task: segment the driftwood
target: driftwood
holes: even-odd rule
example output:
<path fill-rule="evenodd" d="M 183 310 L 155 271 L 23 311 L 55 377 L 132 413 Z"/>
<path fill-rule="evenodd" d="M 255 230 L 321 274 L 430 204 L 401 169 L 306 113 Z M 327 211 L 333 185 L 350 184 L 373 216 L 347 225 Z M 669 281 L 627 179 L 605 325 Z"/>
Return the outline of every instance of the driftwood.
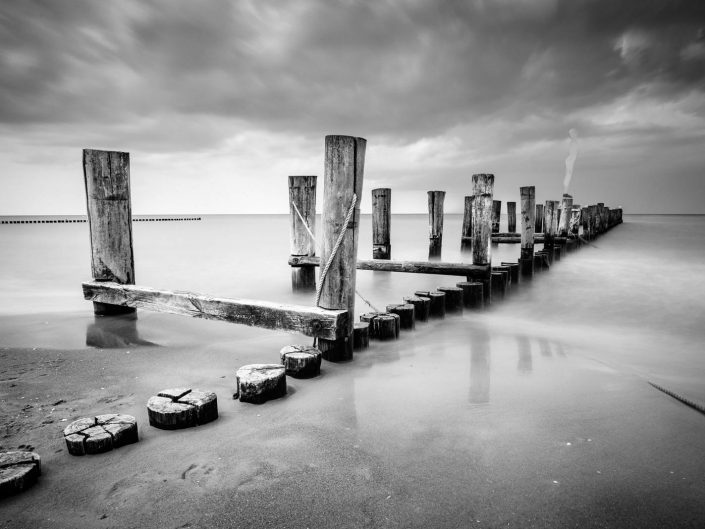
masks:
<path fill-rule="evenodd" d="M 317 307 L 290 305 L 257 300 L 216 298 L 194 293 L 159 290 L 132 285 L 125 285 L 109 282 L 84 282 L 83 287 L 85 299 L 109 304 L 217 320 L 272 329 L 299 332 L 308 336 L 330 339 L 344 336 L 347 331 L 348 314 L 346 310 L 328 310 Z"/>

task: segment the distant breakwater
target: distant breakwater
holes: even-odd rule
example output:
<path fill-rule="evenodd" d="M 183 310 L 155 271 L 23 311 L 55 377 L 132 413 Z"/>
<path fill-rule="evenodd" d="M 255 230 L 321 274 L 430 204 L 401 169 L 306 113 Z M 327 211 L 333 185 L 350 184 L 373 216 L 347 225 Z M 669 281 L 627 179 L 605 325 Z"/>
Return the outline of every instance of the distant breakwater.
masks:
<path fill-rule="evenodd" d="M 0 224 L 36 224 L 59 223 L 86 223 L 88 218 L 77 216 L 72 217 L 64 216 L 57 216 L 55 217 L 12 217 L 0 219 Z M 198 216 L 179 217 L 175 216 L 141 216 L 132 218 L 132 222 L 152 222 L 175 221 L 200 221 L 202 217 Z"/>

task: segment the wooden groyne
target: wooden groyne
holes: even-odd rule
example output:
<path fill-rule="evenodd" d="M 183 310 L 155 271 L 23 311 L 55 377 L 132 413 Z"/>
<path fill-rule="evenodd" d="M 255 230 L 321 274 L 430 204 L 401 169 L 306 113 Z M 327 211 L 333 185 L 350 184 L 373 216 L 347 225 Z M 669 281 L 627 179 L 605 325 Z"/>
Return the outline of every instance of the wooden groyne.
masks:
<path fill-rule="evenodd" d="M 11 218 L 0 219 L 0 224 L 56 224 L 79 223 L 84 223 L 88 222 L 88 217 L 73 218 L 65 217 L 43 217 Z M 141 216 L 131 218 L 131 222 L 163 222 L 172 221 L 176 222 L 181 221 L 199 221 L 203 219 L 199 216 Z"/>

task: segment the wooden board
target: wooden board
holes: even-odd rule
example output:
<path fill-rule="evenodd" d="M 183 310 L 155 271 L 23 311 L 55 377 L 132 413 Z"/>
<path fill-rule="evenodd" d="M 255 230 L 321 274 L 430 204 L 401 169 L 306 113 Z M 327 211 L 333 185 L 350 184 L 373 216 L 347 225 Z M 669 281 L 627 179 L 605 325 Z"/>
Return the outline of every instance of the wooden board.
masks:
<path fill-rule="evenodd" d="M 84 282 L 83 286 L 84 298 L 87 300 L 155 311 L 223 321 L 270 329 L 291 331 L 327 339 L 335 339 L 346 335 L 348 324 L 348 314 L 346 310 L 330 310 L 309 306 L 290 305 L 258 300 L 218 298 L 187 292 L 176 292 L 132 285 L 123 285 L 111 282 Z"/>

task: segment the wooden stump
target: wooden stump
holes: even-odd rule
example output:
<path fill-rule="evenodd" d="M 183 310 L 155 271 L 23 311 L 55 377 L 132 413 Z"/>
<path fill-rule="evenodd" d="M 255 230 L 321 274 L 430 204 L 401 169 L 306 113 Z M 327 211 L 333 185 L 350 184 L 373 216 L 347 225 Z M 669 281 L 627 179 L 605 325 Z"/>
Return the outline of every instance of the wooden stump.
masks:
<path fill-rule="evenodd" d="M 414 293 L 418 296 L 429 298 L 430 301 L 429 306 L 429 317 L 441 318 L 445 317 L 446 310 L 445 303 L 445 293 L 441 292 L 418 291 Z"/>
<path fill-rule="evenodd" d="M 104 414 L 96 416 L 78 419 L 66 427 L 63 432 L 69 453 L 78 456 L 102 453 L 129 444 L 139 442 L 136 418 L 129 415 L 117 414 Z"/>
<path fill-rule="evenodd" d="M 492 299 L 500 299 L 504 298 L 506 290 L 506 286 L 504 274 L 501 272 L 492 272 L 491 277 Z"/>
<path fill-rule="evenodd" d="M 414 306 L 414 313 L 416 321 L 427 321 L 429 316 L 430 299 L 426 297 L 414 296 L 410 296 L 408 297 L 404 297 L 403 300 L 405 304 L 410 304 Z"/>
<path fill-rule="evenodd" d="M 376 331 L 376 329 L 373 323 L 374 319 L 385 313 L 375 312 L 371 312 L 360 315 L 360 321 L 363 323 L 368 323 L 368 334 L 370 339 L 377 338 Z"/>
<path fill-rule="evenodd" d="M 239 368 L 236 373 L 236 392 L 233 398 L 238 398 L 242 402 L 248 402 L 258 404 L 264 403 L 268 400 L 279 398 L 286 394 L 286 373 L 285 369 L 282 365 L 272 364 L 251 364 Z"/>
<path fill-rule="evenodd" d="M 285 368 L 285 374 L 297 378 L 310 378 L 319 375 L 322 357 L 322 352 L 313 346 L 299 345 L 290 345 L 281 349 L 280 354 L 280 359 L 281 363 Z"/>
<path fill-rule="evenodd" d="M 185 388 L 171 388 L 160 391 L 157 396 L 151 397 L 148 401 L 147 406 L 150 425 L 162 429 L 178 429 L 192 427 L 210 422 L 218 418 L 217 399 L 215 393 Z"/>
<path fill-rule="evenodd" d="M 369 347 L 369 334 L 370 324 L 367 322 L 354 322 L 353 339 L 353 346 L 355 350 L 365 349 L 365 348 Z"/>
<path fill-rule="evenodd" d="M 463 290 L 463 304 L 465 308 L 478 309 L 483 307 L 483 285 L 481 282 L 469 281 L 464 282 L 460 282 L 455 285 Z"/>
<path fill-rule="evenodd" d="M 505 266 L 493 266 L 492 268 L 492 272 L 498 272 L 502 274 L 505 282 L 505 290 L 508 289 L 511 283 L 511 278 L 509 268 Z"/>
<path fill-rule="evenodd" d="M 455 313 L 462 312 L 463 308 L 463 289 L 456 286 L 450 286 L 448 287 L 438 287 L 437 290 L 445 294 L 445 307 L 446 313 Z"/>
<path fill-rule="evenodd" d="M 388 305 L 386 308 L 389 313 L 398 315 L 400 319 L 400 329 L 411 330 L 415 329 L 415 310 L 413 304 L 401 304 L 399 305 Z"/>
<path fill-rule="evenodd" d="M 511 283 L 515 285 L 519 283 L 520 271 L 519 263 L 502 262 L 501 265 L 509 268 L 510 279 Z"/>
<path fill-rule="evenodd" d="M 399 334 L 399 316 L 394 314 L 381 314 L 373 319 L 372 323 L 374 330 L 373 335 L 380 340 L 393 340 L 398 338 Z"/>
<path fill-rule="evenodd" d="M 0 452 L 0 499 L 22 491 L 34 484 L 41 473 L 41 461 L 40 457 L 37 453 L 28 451 L 9 451 L 5 452 Z"/>

